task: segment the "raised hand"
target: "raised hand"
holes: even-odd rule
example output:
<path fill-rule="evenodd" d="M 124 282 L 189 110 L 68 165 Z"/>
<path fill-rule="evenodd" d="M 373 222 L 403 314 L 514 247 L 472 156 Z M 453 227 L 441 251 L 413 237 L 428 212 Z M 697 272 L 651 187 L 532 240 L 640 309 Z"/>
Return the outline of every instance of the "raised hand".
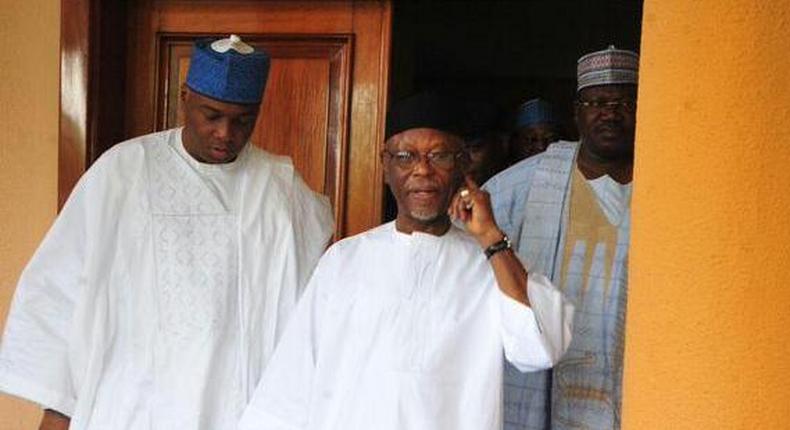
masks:
<path fill-rule="evenodd" d="M 465 178 L 465 186 L 460 188 L 456 193 L 448 209 L 448 213 L 451 218 L 459 220 L 464 224 L 466 229 L 478 242 L 484 248 L 502 239 L 504 235 L 497 225 L 493 215 L 489 192 L 481 190 L 468 174 Z"/>

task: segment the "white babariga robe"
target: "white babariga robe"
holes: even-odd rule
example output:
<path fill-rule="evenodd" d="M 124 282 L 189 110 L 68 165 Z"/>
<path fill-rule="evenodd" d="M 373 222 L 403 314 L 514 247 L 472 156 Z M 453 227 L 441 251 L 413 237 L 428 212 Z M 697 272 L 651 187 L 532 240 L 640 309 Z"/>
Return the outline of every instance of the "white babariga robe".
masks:
<path fill-rule="evenodd" d="M 627 290 L 627 271 L 630 219 L 631 184 L 619 184 L 607 175 L 587 181 L 575 165 L 579 143 L 559 142 L 549 146 L 547 151 L 522 161 L 492 178 L 484 187 L 490 192 L 497 222 L 513 241 L 515 247 L 530 269 L 545 273 L 575 307 L 573 340 L 566 354 L 552 370 L 525 374 L 506 364 L 504 394 L 505 430 L 619 429 L 620 425 L 621 390 Z"/>
<path fill-rule="evenodd" d="M 182 148 L 180 128 L 125 141 L 109 150 L 82 177 L 62 211 L 20 278 L 0 348 L 0 390 L 71 416 L 71 430 L 104 429 L 218 430 L 234 428 L 258 381 L 280 335 L 331 234 L 333 221 L 327 200 L 309 190 L 286 157 L 274 156 L 248 144 L 234 162 L 222 165 L 199 164 Z"/>
<path fill-rule="evenodd" d="M 421 233 L 405 234 L 397 231 L 392 222 L 334 244 L 322 258 L 240 424 L 240 429 L 379 430 L 491 430 L 501 428 L 502 355 L 523 371 L 543 370 L 557 361 L 569 343 L 573 310 L 543 275 L 530 274 L 527 290 L 532 309 L 506 296 L 496 285 L 492 268 L 474 238 L 454 226 L 443 237 Z"/>

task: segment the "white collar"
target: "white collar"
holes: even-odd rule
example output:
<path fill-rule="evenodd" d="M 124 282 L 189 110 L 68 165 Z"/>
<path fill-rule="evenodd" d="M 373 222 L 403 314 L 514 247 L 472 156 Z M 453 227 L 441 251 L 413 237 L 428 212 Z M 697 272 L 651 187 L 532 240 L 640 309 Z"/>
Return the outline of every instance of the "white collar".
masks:
<path fill-rule="evenodd" d="M 632 192 L 632 182 L 625 184 L 621 184 L 606 174 L 600 177 L 593 179 L 587 181 L 594 191 L 598 202 L 605 215 L 611 224 L 618 226 L 622 223 L 630 207 L 631 196 Z"/>

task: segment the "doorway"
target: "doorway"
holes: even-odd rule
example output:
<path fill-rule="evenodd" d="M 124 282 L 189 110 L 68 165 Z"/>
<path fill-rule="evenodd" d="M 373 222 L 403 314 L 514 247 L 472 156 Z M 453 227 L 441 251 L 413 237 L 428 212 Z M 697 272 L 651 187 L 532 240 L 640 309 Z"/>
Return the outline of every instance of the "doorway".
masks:
<path fill-rule="evenodd" d="M 480 2 L 467 0 L 442 2 L 393 2 L 392 43 L 390 69 L 390 102 L 395 101 L 415 92 L 435 90 L 464 99 L 489 102 L 497 107 L 502 116 L 500 122 L 504 128 L 513 123 L 513 115 L 519 105 L 530 98 L 539 97 L 552 102 L 559 125 L 561 139 L 578 140 L 573 117 L 573 102 L 576 86 L 576 63 L 580 55 L 612 46 L 639 52 L 643 0 L 569 0 L 554 2 L 541 0 Z M 387 194 L 384 215 L 386 220 L 394 218 L 396 209 L 391 195 Z"/>

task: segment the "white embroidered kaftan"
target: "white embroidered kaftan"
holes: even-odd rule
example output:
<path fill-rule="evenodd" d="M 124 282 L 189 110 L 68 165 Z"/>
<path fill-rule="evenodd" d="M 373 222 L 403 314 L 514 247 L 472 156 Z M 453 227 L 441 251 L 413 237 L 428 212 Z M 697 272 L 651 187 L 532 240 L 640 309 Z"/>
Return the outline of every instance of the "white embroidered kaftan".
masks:
<path fill-rule="evenodd" d="M 98 429 L 218 430 L 234 428 L 259 379 L 278 338 L 331 233 L 333 222 L 327 201 L 308 189 L 286 157 L 273 156 L 249 144 L 232 164 L 214 165 L 198 163 L 183 150 L 180 128 L 134 139 L 111 148 L 87 171 L 19 280 L 0 350 L 0 390 L 28 399 L 71 416 L 71 430 Z"/>

